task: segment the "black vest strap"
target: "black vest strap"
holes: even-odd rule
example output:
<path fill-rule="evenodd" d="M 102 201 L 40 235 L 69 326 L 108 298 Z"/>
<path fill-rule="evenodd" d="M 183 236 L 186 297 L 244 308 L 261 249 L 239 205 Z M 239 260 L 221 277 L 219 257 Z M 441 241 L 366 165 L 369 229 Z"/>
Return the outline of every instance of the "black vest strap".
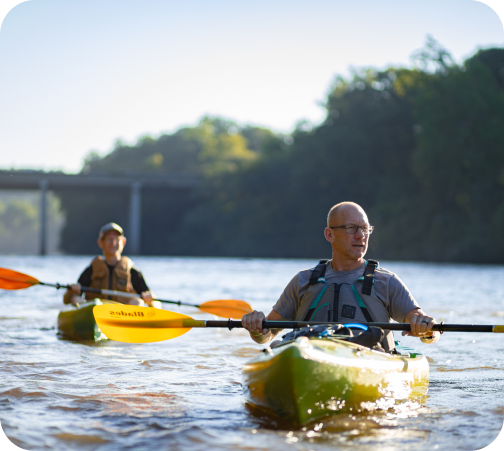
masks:
<path fill-rule="evenodd" d="M 371 294 L 371 291 L 374 280 L 374 275 L 375 269 L 379 266 L 379 262 L 375 260 L 369 259 L 364 273 L 364 278 L 362 290 L 362 294 L 369 295 Z"/>
<path fill-rule="evenodd" d="M 303 319 L 304 322 L 310 321 L 311 317 L 313 314 L 315 310 L 314 308 L 310 308 L 307 312 L 304 318 Z"/>
<path fill-rule="evenodd" d="M 364 307 L 360 306 L 361 310 L 365 317 L 367 322 L 370 323 L 374 322 L 374 321 L 371 316 L 368 310 L 364 305 Z"/>
<path fill-rule="evenodd" d="M 313 270 L 309 281 L 309 285 L 313 285 L 317 283 L 318 283 L 318 279 L 325 276 L 325 274 L 327 267 L 326 262 L 327 264 L 328 260 L 320 260 L 318 265 Z"/>
<path fill-rule="evenodd" d="M 341 286 L 341 284 L 336 284 L 335 282 L 334 287 L 333 307 L 332 320 L 332 321 L 336 322 L 339 321 L 339 298 Z"/>

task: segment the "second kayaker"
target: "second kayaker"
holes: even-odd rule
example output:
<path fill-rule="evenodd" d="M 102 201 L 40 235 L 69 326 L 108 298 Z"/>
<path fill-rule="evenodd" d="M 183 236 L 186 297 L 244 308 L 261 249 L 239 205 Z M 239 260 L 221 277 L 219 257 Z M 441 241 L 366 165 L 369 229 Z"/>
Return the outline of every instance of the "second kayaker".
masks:
<path fill-rule="evenodd" d="M 267 316 L 262 312 L 253 311 L 242 318 L 242 324 L 250 333 L 252 339 L 258 343 L 265 343 L 271 340 L 279 333 L 280 329 L 270 330 L 261 328 L 263 320 L 333 321 L 343 323 L 351 323 L 388 322 L 392 319 L 401 323 L 410 323 L 411 331 L 402 334 L 418 337 L 425 343 L 434 343 L 439 339 L 440 333 L 431 330 L 436 321 L 422 310 L 404 283 L 393 273 L 379 266 L 378 262 L 364 259 L 368 246 L 369 236 L 373 230 L 362 207 L 352 202 L 342 202 L 332 207 L 327 218 L 327 226 L 324 231 L 325 238 L 332 246 L 332 260 L 322 261 L 316 267 L 299 272 L 289 283 L 271 311 Z M 388 330 L 382 343 L 384 350 L 390 352 L 394 347 L 393 333 Z"/>
<path fill-rule="evenodd" d="M 66 304 L 77 304 L 83 302 L 81 291 L 81 286 L 100 289 L 105 289 L 138 294 L 138 298 L 111 296 L 88 292 L 84 293 L 86 299 L 90 300 L 96 298 L 109 299 L 126 304 L 135 305 L 147 305 L 160 308 L 162 304 L 154 300 L 141 272 L 133 266 L 133 262 L 122 254 L 126 241 L 123 230 L 118 224 L 110 222 L 106 224 L 100 229 L 97 242 L 103 253 L 103 256 L 98 256 L 93 259 L 89 267 L 85 269 L 79 278 L 77 284 L 73 284 L 69 290 L 65 293 L 63 301 Z"/>

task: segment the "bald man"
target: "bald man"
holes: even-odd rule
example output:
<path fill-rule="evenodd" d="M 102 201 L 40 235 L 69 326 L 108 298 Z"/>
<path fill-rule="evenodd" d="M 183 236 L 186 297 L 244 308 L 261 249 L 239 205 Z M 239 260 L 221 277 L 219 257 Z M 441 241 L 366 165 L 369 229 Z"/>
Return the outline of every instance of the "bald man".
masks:
<path fill-rule="evenodd" d="M 346 323 L 388 322 L 392 319 L 400 323 L 410 323 L 411 331 L 402 334 L 418 337 L 425 343 L 434 343 L 440 338 L 439 332 L 431 331 L 436 320 L 424 312 L 417 303 L 404 283 L 393 273 L 379 266 L 378 262 L 364 259 L 368 247 L 369 237 L 373 230 L 362 207 L 352 202 L 341 202 L 330 209 L 324 234 L 332 249 L 332 259 L 327 261 L 321 260 L 316 267 L 299 272 L 289 283 L 269 314 L 265 316 L 262 312 L 253 311 L 242 318 L 242 324 L 250 333 L 252 339 L 258 343 L 266 343 L 273 339 L 282 329 L 267 330 L 262 328 L 263 319 L 275 321 L 289 320 L 310 321 L 328 321 Z M 381 344 L 385 351 L 390 352 L 394 349 L 393 333 L 389 330 Z"/>

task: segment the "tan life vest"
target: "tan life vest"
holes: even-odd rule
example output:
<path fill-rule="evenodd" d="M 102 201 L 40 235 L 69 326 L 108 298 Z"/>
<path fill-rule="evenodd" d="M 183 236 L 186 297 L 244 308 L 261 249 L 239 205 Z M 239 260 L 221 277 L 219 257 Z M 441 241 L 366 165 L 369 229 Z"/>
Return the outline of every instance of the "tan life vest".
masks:
<path fill-rule="evenodd" d="M 114 267 L 112 278 L 112 286 L 109 286 L 109 269 L 102 256 L 98 256 L 91 261 L 92 272 L 90 288 L 107 289 L 132 293 L 136 293 L 131 282 L 131 269 L 134 265 L 132 261 L 127 257 L 122 257 Z M 105 299 L 109 299 L 108 295 L 85 292 L 85 297 L 89 300 L 97 298 Z M 127 297 L 112 296 L 112 300 L 126 304 L 132 299 Z"/>
<path fill-rule="evenodd" d="M 362 277 L 356 280 L 353 285 L 345 283 L 337 283 L 327 284 L 324 277 L 325 271 L 323 271 L 322 277 L 317 276 L 311 281 L 307 291 L 300 301 L 300 305 L 296 315 L 296 321 L 313 321 L 338 322 L 343 324 L 354 323 L 370 323 L 369 318 L 374 322 L 378 321 L 389 322 L 389 314 L 376 294 L 375 290 L 371 290 L 370 295 L 362 296 Z M 381 344 L 386 352 L 391 352 L 395 346 L 394 337 L 392 331 L 385 331 L 385 336 Z M 371 305 L 374 315 L 370 313 Z M 323 267 L 319 264 L 315 269 Z M 381 318 L 379 321 L 375 317 Z"/>

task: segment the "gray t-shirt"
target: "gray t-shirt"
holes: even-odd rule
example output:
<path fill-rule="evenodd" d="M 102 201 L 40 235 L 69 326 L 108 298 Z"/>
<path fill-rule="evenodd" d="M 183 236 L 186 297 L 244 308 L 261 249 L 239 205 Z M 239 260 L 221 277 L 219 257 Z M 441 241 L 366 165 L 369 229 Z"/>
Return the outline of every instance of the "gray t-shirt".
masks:
<path fill-rule="evenodd" d="M 379 266 L 375 271 L 374 293 L 385 309 L 373 307 L 373 304 L 367 303 L 368 310 L 375 321 L 382 322 L 388 322 L 391 318 L 398 322 L 403 323 L 407 314 L 413 309 L 420 307 L 404 283 L 393 273 Z M 309 268 L 298 273 L 289 283 L 273 308 L 278 313 L 287 320 L 295 320 L 302 298 L 308 290 L 311 273 Z M 328 262 L 325 277 L 327 284 L 338 283 L 354 284 L 356 280 L 364 274 L 365 264 L 355 270 L 347 271 L 337 271 L 333 269 L 330 262 Z M 356 285 L 361 292 L 362 282 L 358 282 Z"/>

